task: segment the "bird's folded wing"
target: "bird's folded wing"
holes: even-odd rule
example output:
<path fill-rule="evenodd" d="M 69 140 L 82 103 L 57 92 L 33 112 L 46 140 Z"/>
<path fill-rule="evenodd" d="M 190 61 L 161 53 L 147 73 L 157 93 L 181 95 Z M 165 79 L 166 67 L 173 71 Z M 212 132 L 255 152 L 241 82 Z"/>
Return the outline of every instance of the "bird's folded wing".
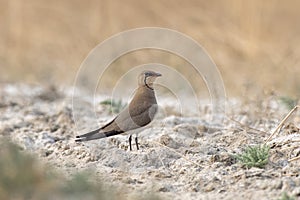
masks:
<path fill-rule="evenodd" d="M 143 110 L 139 110 L 142 112 L 136 112 L 133 114 L 126 109 L 122 112 L 120 114 L 115 120 L 114 125 L 117 125 L 117 127 L 125 132 L 128 131 L 136 129 L 144 126 L 150 123 L 154 117 L 157 110 L 157 104 L 150 106 L 147 108 Z"/>
<path fill-rule="evenodd" d="M 156 112 L 157 112 L 157 104 L 148 104 L 147 107 L 143 107 L 143 109 L 134 110 L 134 112 L 129 112 L 129 107 L 127 107 L 113 120 L 104 126 L 98 129 L 92 131 L 88 133 L 81 135 L 75 137 L 78 138 L 74 141 L 85 141 L 108 137 L 122 133 L 142 127 L 150 123 L 154 117 Z"/>

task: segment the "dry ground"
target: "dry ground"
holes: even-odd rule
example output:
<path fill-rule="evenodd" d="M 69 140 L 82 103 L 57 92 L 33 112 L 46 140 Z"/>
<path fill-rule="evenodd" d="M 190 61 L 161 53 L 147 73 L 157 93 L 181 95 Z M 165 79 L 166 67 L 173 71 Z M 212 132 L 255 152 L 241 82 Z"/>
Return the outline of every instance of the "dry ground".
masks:
<path fill-rule="evenodd" d="M 299 114 L 294 115 L 281 131 L 279 135 L 274 136 L 270 142 L 271 147 L 269 162 L 264 169 L 254 168 L 246 169 L 231 156 L 242 151 L 248 145 L 262 144 L 278 124 L 282 118 L 288 111 L 276 96 L 266 96 L 263 102 L 249 102 L 237 101 L 229 103 L 227 117 L 223 123 L 209 127 L 209 117 L 205 115 L 201 118 L 170 115 L 165 116 L 159 115 L 153 124 L 139 135 L 141 151 L 128 151 L 127 136 L 120 136 L 84 143 L 75 143 L 74 138 L 77 133 L 73 121 L 70 97 L 62 91 L 52 89 L 26 85 L 1 85 L 0 107 L 1 111 L 0 126 L 0 134 L 3 138 L 7 137 L 22 147 L 25 152 L 31 152 L 38 160 L 69 176 L 78 172 L 86 170 L 91 172 L 96 182 L 100 180 L 106 184 L 113 184 L 113 188 L 119 188 L 123 197 L 129 199 L 135 198 L 143 194 L 156 193 L 163 199 L 279 199 L 284 192 L 299 197 L 300 193 L 299 160 L 289 162 L 288 160 L 299 155 Z M 105 123 L 111 116 L 106 108 L 100 105 L 97 113 L 101 124 Z M 90 121 L 91 117 L 87 116 L 86 121 Z M 176 113 L 173 109 L 172 114 Z"/>

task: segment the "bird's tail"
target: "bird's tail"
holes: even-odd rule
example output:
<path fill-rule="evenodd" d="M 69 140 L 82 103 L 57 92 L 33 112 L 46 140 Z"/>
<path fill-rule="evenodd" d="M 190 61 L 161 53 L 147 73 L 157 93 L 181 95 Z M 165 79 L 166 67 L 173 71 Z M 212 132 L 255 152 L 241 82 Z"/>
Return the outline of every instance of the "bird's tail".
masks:
<path fill-rule="evenodd" d="M 114 130 L 105 132 L 103 132 L 101 128 L 99 129 L 97 129 L 88 133 L 82 135 L 76 136 L 75 142 L 79 142 L 92 140 L 108 137 L 122 133 L 124 132 L 122 131 L 118 131 Z"/>

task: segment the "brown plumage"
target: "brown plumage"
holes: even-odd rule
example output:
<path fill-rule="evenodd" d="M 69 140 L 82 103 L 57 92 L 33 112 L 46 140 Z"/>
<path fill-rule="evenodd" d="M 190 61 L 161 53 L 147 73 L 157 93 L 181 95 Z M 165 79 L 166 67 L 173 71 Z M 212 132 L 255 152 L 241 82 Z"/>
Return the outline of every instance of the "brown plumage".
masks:
<path fill-rule="evenodd" d="M 157 111 L 157 103 L 153 86 L 154 81 L 158 77 L 162 75 L 152 71 L 143 71 L 139 76 L 139 86 L 135 93 L 133 98 L 127 107 L 122 111 L 110 122 L 102 127 L 98 129 L 82 135 L 76 137 L 76 142 L 86 141 L 108 137 L 119 134 L 132 131 L 145 126 L 150 123 L 153 119 Z M 132 150 L 131 144 L 132 136 L 130 134 L 129 140 L 130 150 Z M 138 145 L 137 136 L 135 139 L 137 149 L 139 149 Z"/>

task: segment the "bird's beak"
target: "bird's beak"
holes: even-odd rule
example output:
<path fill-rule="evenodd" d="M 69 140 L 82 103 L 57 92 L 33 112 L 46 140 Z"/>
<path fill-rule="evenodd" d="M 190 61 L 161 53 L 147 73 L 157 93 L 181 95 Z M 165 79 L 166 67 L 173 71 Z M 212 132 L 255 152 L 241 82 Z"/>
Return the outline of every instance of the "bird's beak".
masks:
<path fill-rule="evenodd" d="M 155 73 L 154 77 L 155 75 L 155 77 L 159 77 L 163 75 L 159 73 Z"/>

